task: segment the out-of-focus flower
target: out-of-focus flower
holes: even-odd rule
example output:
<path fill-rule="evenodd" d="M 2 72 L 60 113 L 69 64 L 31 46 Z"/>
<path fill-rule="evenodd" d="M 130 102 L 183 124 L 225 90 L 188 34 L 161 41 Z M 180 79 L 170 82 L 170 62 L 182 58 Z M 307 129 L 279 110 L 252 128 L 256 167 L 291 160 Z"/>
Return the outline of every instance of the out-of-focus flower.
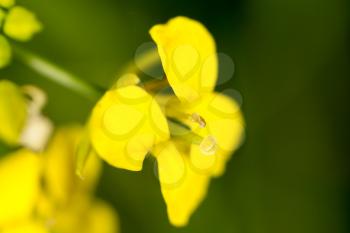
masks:
<path fill-rule="evenodd" d="M 44 177 L 43 175 L 44 184 L 42 196 L 39 202 L 39 212 L 47 221 L 51 228 L 55 232 L 62 232 L 73 233 L 77 232 L 98 233 L 113 233 L 118 232 L 118 220 L 115 211 L 106 203 L 93 197 L 93 193 L 102 168 L 99 158 L 94 155 L 89 156 L 84 172 L 87 177 L 82 181 L 75 173 L 75 153 L 76 147 L 82 135 L 82 129 L 78 127 L 63 128 L 58 130 L 44 154 Z"/>
<path fill-rule="evenodd" d="M 191 215 L 205 197 L 211 177 L 223 174 L 226 163 L 240 144 L 244 129 L 244 121 L 238 105 L 234 100 L 214 90 L 218 76 L 218 61 L 214 40 L 209 32 L 200 22 L 184 17 L 177 17 L 170 20 L 167 24 L 154 26 L 149 32 L 156 43 L 161 61 L 167 80 L 175 95 L 158 94 L 152 90 L 145 88 L 149 93 L 137 86 L 115 87 L 106 93 L 95 107 L 92 113 L 89 126 L 91 142 L 95 150 L 104 160 L 117 167 L 132 170 L 140 170 L 146 154 L 150 152 L 157 158 L 158 172 L 162 193 L 166 203 L 170 222 L 176 226 L 183 226 L 187 224 Z"/>
<path fill-rule="evenodd" d="M 0 6 L 4 8 L 0 8 L 0 69 L 4 67 L 9 63 L 11 59 L 11 48 L 7 39 L 6 36 L 12 39 L 23 42 L 30 40 L 33 36 L 35 34 L 41 31 L 43 25 L 40 23 L 32 12 L 20 6 L 11 6 L 15 4 L 13 0 L 0 0 Z"/>
<path fill-rule="evenodd" d="M 41 161 L 37 155 L 25 149 L 21 149 L 0 159 L 0 186 L 1 190 L 0 195 L 0 232 L 4 227 L 14 225 L 19 222 L 26 221 L 32 214 L 35 208 L 39 195 L 40 189 Z"/>
<path fill-rule="evenodd" d="M 0 80 L 0 119 L 1 123 L 0 130 L 0 139 L 10 145 L 13 146 L 21 145 L 36 151 L 40 151 L 43 150 L 49 138 L 53 127 L 51 121 L 40 113 L 46 102 L 46 96 L 44 92 L 35 86 L 26 86 L 20 87 L 13 83 L 7 80 Z"/>
<path fill-rule="evenodd" d="M 0 6 L 6 8 L 8 8 L 14 5 L 15 4 L 15 0 L 0 0 Z"/>
<path fill-rule="evenodd" d="M 18 144 L 21 133 L 25 125 L 27 116 L 27 102 L 24 95 L 18 86 L 11 82 L 6 80 L 0 80 L 0 122 L 2 123 L 0 127 L 0 138 L 7 143 L 11 145 L 15 145 Z"/>
<path fill-rule="evenodd" d="M 14 39 L 21 41 L 26 41 L 30 40 L 35 33 L 39 32 L 42 28 L 42 24 L 38 21 L 33 13 L 22 7 L 18 6 L 11 8 L 7 15 L 5 19 L 4 26 L 4 33 L 8 36 Z"/>
<path fill-rule="evenodd" d="M 114 233 L 118 232 L 118 219 L 114 210 L 106 203 L 101 200 L 94 198 L 93 194 L 95 186 L 101 170 L 101 164 L 99 160 L 96 156 L 90 156 L 86 164 L 85 170 L 87 177 L 85 181 L 80 180 L 74 173 L 74 155 L 75 147 L 81 135 L 81 128 L 77 127 L 60 128 L 50 143 L 46 151 L 41 154 L 35 154 L 25 149 L 20 150 L 14 153 L 6 156 L 0 160 L 0 185 L 2 192 L 0 192 L 0 232 L 20 232 L 37 233 L 45 232 L 72 233 L 80 232 L 93 233 Z"/>

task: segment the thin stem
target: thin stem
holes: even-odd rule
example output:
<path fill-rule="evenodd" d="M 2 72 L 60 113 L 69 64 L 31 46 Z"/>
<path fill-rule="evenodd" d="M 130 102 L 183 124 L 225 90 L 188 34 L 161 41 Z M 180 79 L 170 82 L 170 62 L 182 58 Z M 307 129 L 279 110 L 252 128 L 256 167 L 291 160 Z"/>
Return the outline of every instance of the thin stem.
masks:
<path fill-rule="evenodd" d="M 73 91 L 90 100 L 95 101 L 98 99 L 101 94 L 92 86 L 81 79 L 52 63 L 41 57 L 16 46 L 13 46 L 14 51 L 17 58 L 26 65 L 44 77 L 68 89 Z"/>
<path fill-rule="evenodd" d="M 158 64 L 160 61 L 158 53 L 159 52 L 155 49 L 151 49 L 138 56 L 134 58 L 134 60 L 127 64 L 124 69 L 122 69 L 116 76 L 116 80 L 113 82 L 115 83 L 122 77 L 126 74 L 133 74 L 137 75 L 141 72 L 139 71 L 144 71 Z"/>
<path fill-rule="evenodd" d="M 149 92 L 153 92 L 158 91 L 169 86 L 168 80 L 165 78 L 161 79 L 163 80 L 152 80 L 144 83 L 143 88 Z"/>
<path fill-rule="evenodd" d="M 135 61 L 130 63 L 124 71 L 124 73 L 133 73 L 138 71 L 139 70 L 143 71 L 148 69 L 157 64 L 160 62 L 160 57 L 159 59 L 158 51 L 155 49 L 151 49 L 134 58 Z"/>

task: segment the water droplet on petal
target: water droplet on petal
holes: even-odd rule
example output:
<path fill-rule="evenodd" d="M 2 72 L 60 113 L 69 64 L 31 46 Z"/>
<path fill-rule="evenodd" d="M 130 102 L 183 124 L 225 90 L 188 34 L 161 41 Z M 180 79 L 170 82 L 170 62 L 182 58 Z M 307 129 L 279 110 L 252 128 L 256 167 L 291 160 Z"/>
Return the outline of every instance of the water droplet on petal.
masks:
<path fill-rule="evenodd" d="M 211 155 L 215 154 L 217 148 L 217 144 L 216 140 L 213 136 L 209 135 L 210 136 L 205 137 L 200 144 L 200 149 L 203 154 L 207 155 Z"/>

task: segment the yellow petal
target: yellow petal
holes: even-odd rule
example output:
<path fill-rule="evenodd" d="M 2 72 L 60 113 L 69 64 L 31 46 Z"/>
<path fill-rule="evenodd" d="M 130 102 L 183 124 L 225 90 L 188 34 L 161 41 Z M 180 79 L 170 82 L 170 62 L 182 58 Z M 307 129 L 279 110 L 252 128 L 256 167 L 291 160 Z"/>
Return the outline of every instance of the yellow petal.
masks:
<path fill-rule="evenodd" d="M 12 223 L 18 220 L 23 219 L 30 215 L 32 211 L 39 194 L 39 180 L 41 165 L 39 159 L 36 155 L 26 150 L 22 149 L 12 154 L 10 154 L 0 160 L 0 185 L 1 189 L 0 196 L 0 226 L 3 225 Z"/>
<path fill-rule="evenodd" d="M 17 86 L 11 82 L 6 80 L 0 80 L 0 120 L 1 124 L 0 129 L 0 139 L 11 145 L 15 145 L 18 144 L 20 135 L 24 126 L 27 116 L 27 107 L 25 98 Z"/>
<path fill-rule="evenodd" d="M 166 140 L 169 136 L 169 132 L 166 120 L 157 103 L 149 94 L 139 87 L 132 85 L 108 91 L 100 100 L 93 110 L 89 124 L 90 138 L 93 146 L 97 153 L 107 162 L 116 167 L 137 171 L 142 169 L 142 164 L 145 156 L 156 143 Z"/>
<path fill-rule="evenodd" d="M 45 176 L 48 194 L 58 203 L 67 203 L 72 196 L 73 195 L 78 192 L 85 192 L 92 191 L 91 189 L 95 186 L 101 170 L 101 165 L 98 159 L 93 155 L 88 158 L 85 169 L 85 179 L 81 180 L 75 173 L 75 151 L 81 135 L 82 135 L 83 129 L 78 126 L 70 126 L 72 127 L 61 128 L 56 132 L 45 153 Z"/>
<path fill-rule="evenodd" d="M 215 42 L 213 38 L 206 28 L 200 22 L 184 17 L 177 17 L 170 20 L 166 24 L 153 26 L 150 31 L 151 36 L 157 45 L 163 68 L 169 82 L 175 93 L 181 100 L 188 101 L 192 101 L 198 98 L 204 93 L 212 91 L 214 89 L 217 78 L 217 74 L 218 64 L 216 52 Z"/>
<path fill-rule="evenodd" d="M 53 219 L 52 232 L 65 232 L 69 233 L 82 232 L 86 232 L 85 226 L 88 225 L 87 215 L 89 214 L 89 210 L 91 205 L 91 196 L 83 194 L 73 197 L 72 201 L 71 201 L 65 205 L 64 204 L 64 208 L 60 208 L 56 210 L 54 216 L 53 214 Z"/>
<path fill-rule="evenodd" d="M 78 232 L 91 233 L 119 233 L 119 220 L 116 212 L 106 203 L 102 201 L 98 200 L 93 200 L 92 196 L 81 194 L 83 195 L 78 196 L 64 208 L 57 212 L 54 217 L 52 232 L 69 232 L 74 233 Z"/>
<path fill-rule="evenodd" d="M 27 221 L 27 222 L 16 224 L 10 227 L 5 227 L 5 229 L 3 229 L 2 233 L 49 233 L 48 229 L 46 228 L 44 224 L 41 224 L 37 222 L 33 221 Z"/>
<path fill-rule="evenodd" d="M 30 40 L 35 33 L 39 32 L 42 28 L 42 24 L 38 21 L 33 13 L 24 8 L 19 6 L 14 6 L 16 7 L 11 8 L 6 18 L 4 26 L 4 33 L 10 37 L 17 40 L 22 41 L 26 41 Z"/>
<path fill-rule="evenodd" d="M 213 136 L 217 143 L 217 147 L 215 155 L 213 155 L 217 157 L 217 162 L 216 162 L 213 170 L 213 174 L 217 176 L 221 175 L 224 171 L 226 162 L 229 160 L 233 153 L 241 144 L 244 137 L 244 120 L 242 114 L 238 105 L 234 100 L 224 95 L 217 93 L 213 93 L 204 98 L 203 102 L 198 112 L 203 116 L 207 123 L 207 134 Z M 196 130 L 199 132 L 202 130 Z"/>
<path fill-rule="evenodd" d="M 12 55 L 11 48 L 8 42 L 4 36 L 0 35 L 0 69 L 6 66 L 10 62 Z M 1 23 L 0 25 L 1 27 Z"/>
<path fill-rule="evenodd" d="M 15 1 L 16 0 L 0 0 L 0 6 L 6 8 L 8 8 L 14 5 Z"/>
<path fill-rule="evenodd" d="M 244 135 L 244 122 L 242 114 L 239 107 L 234 100 L 220 93 L 211 93 L 204 96 L 197 101 L 190 104 L 175 102 L 177 101 L 169 101 L 168 106 L 170 112 L 175 110 L 184 113 L 189 116 L 195 113 L 196 116 L 200 116 L 205 121 L 205 127 L 204 127 L 190 119 L 189 118 L 183 119 L 192 129 L 197 134 L 206 139 L 209 135 L 214 141 L 215 153 L 207 153 L 198 145 L 193 144 L 191 147 L 190 160 L 192 165 L 198 172 L 202 172 L 207 174 L 220 175 L 224 172 L 225 165 L 233 153 L 241 143 Z"/>
<path fill-rule="evenodd" d="M 172 142 L 166 142 L 160 149 L 158 148 L 153 152 L 157 159 L 158 170 L 162 194 L 166 203 L 169 220 L 174 225 L 179 227 L 184 226 L 188 223 L 189 219 L 206 195 L 210 178 L 209 176 L 198 173 L 191 168 L 188 156 L 178 150 Z"/>
<path fill-rule="evenodd" d="M 112 208 L 107 204 L 101 201 L 98 201 L 94 203 L 88 211 L 88 215 L 86 220 L 85 218 L 86 225 L 86 229 L 85 233 L 116 233 L 120 232 L 119 229 L 119 220 L 117 215 L 113 208 Z"/>

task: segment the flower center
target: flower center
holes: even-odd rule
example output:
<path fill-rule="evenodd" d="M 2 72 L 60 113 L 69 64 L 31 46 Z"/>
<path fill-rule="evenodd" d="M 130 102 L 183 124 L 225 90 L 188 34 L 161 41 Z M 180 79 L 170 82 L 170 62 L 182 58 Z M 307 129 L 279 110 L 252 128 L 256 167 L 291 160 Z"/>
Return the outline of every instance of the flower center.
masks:
<path fill-rule="evenodd" d="M 168 116 L 168 121 L 171 134 L 172 137 L 181 139 L 190 143 L 198 145 L 201 151 L 204 155 L 212 155 L 216 153 L 217 147 L 217 143 L 216 138 L 212 135 L 208 135 L 204 137 L 195 132 L 195 130 L 188 126 L 188 120 L 195 123 L 199 125 L 200 128 L 206 128 L 207 124 L 204 118 L 198 113 L 193 113 L 190 115 L 182 113 L 177 116 L 179 117 L 172 117 Z"/>

